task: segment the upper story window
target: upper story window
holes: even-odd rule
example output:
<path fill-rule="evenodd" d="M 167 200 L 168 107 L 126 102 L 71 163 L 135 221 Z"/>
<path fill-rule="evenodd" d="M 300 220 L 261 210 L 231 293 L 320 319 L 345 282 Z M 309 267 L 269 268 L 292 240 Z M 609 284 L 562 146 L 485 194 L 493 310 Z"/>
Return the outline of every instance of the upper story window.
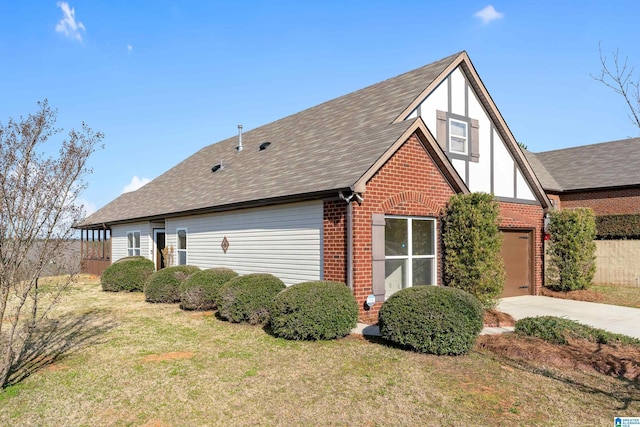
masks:
<path fill-rule="evenodd" d="M 141 256 L 140 245 L 140 231 L 132 231 L 127 233 L 127 252 L 128 256 Z"/>
<path fill-rule="evenodd" d="M 178 265 L 187 265 L 187 229 L 177 229 L 177 255 Z"/>
<path fill-rule="evenodd" d="M 469 142 L 468 133 L 468 123 L 458 120 L 450 118 L 449 121 L 449 152 L 456 153 L 466 155 L 468 154 L 468 140 Z"/>
<path fill-rule="evenodd" d="M 448 153 L 449 157 L 478 163 L 480 154 L 479 129 L 479 123 L 476 119 L 438 110 L 436 113 L 436 139 L 444 151 Z"/>

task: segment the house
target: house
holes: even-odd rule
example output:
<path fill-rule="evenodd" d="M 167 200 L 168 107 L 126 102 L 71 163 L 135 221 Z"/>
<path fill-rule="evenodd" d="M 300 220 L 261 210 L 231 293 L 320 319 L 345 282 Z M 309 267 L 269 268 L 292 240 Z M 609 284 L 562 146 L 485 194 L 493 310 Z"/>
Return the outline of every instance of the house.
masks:
<path fill-rule="evenodd" d="M 529 161 L 553 205 L 559 209 L 582 207 L 592 208 L 597 218 L 612 215 L 640 215 L 640 137 L 621 140 L 537 153 L 525 152 Z M 640 240 L 626 237 L 622 239 L 612 239 L 596 240 L 596 271 L 593 281 L 597 284 L 618 284 L 636 286 L 640 283 L 640 264 L 637 257 L 640 252 Z"/>
<path fill-rule="evenodd" d="M 591 207 L 597 216 L 621 214 L 640 214 L 640 138 L 627 139 L 537 153 L 525 152 L 528 159 L 543 187 L 556 207 L 562 208 Z"/>
<path fill-rule="evenodd" d="M 158 268 L 168 264 L 191 264 L 206 268 L 224 266 L 241 273 L 266 272 L 280 277 L 287 285 L 319 279 L 345 282 L 355 293 L 363 318 L 375 318 L 384 299 L 399 289 L 415 285 L 442 285 L 441 212 L 453 194 L 481 191 L 493 193 L 500 201 L 507 283 L 504 295 L 537 294 L 543 280 L 543 216 L 550 202 L 465 51 L 335 99 L 203 148 L 137 191 L 123 194 L 78 224 L 91 247 L 100 246 L 100 238 L 110 237 L 111 249 L 100 252 L 111 256 L 107 263 L 129 255 L 141 255 L 154 260 Z M 376 297 L 372 308 L 365 303 L 370 294 Z M 160 250 L 169 248 L 167 260 Z"/>

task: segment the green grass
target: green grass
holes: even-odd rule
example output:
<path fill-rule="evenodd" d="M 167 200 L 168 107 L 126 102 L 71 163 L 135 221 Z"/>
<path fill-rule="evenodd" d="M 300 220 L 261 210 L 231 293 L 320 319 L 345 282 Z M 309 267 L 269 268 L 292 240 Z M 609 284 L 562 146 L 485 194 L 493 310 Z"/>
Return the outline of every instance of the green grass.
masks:
<path fill-rule="evenodd" d="M 604 284 L 602 285 L 593 285 L 588 289 L 603 296 L 602 303 L 631 307 L 636 308 L 640 308 L 640 286 L 629 286 Z"/>
<path fill-rule="evenodd" d="M 543 372 L 516 365 L 493 354 L 472 353 L 459 357 L 442 357 L 420 354 L 357 338 L 314 342 L 292 342 L 269 335 L 260 327 L 225 322 L 206 314 L 181 311 L 176 304 L 145 304 L 143 294 L 102 292 L 97 281 L 74 284 L 52 315 L 62 320 L 50 338 L 68 345 L 55 360 L 44 359 L 30 375 L 0 395 L 0 425 L 130 426 L 327 425 L 422 425 L 445 426 L 474 425 L 609 425 L 614 416 L 637 416 L 640 412 L 640 386 L 602 375 L 587 374 L 577 370 Z"/>

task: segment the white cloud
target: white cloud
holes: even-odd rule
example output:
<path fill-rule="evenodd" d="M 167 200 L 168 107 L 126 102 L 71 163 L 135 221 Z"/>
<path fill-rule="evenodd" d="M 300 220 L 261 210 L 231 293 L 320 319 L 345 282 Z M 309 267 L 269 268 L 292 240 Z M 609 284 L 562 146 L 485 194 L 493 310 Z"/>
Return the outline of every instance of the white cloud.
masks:
<path fill-rule="evenodd" d="M 126 185 L 123 189 L 122 193 L 125 193 L 134 191 L 140 188 L 151 181 L 149 178 L 142 178 L 142 179 L 136 176 L 134 176 L 129 184 Z"/>
<path fill-rule="evenodd" d="M 133 50 L 133 46 L 129 44 L 127 46 L 127 53 L 130 54 L 131 54 Z"/>
<path fill-rule="evenodd" d="M 77 198 L 75 203 L 76 205 L 81 206 L 84 212 L 84 217 L 87 217 L 93 213 L 97 210 L 97 206 L 93 203 L 81 198 Z"/>
<path fill-rule="evenodd" d="M 81 32 L 86 30 L 84 25 L 81 21 L 76 21 L 74 8 L 71 8 L 67 2 L 62 1 L 57 3 L 57 7 L 61 9 L 63 13 L 63 18 L 58 23 L 55 28 L 56 32 L 63 34 L 68 37 L 82 42 L 83 41 Z"/>
<path fill-rule="evenodd" d="M 473 14 L 474 16 L 482 20 L 482 24 L 485 25 L 495 20 L 501 19 L 505 15 L 502 13 L 497 11 L 492 5 L 489 5 Z"/>

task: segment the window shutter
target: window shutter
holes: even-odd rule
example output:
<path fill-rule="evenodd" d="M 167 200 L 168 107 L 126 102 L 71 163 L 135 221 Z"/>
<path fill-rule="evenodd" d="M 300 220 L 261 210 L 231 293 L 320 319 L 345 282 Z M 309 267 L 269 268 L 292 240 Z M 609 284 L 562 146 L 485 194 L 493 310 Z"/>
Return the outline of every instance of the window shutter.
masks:
<path fill-rule="evenodd" d="M 384 214 L 372 214 L 372 290 L 377 302 L 384 302 L 385 296 L 385 218 Z"/>
<path fill-rule="evenodd" d="M 447 152 L 447 112 L 437 110 L 436 113 L 437 117 L 436 126 L 436 136 L 438 143 L 443 150 Z"/>
<path fill-rule="evenodd" d="M 470 153 L 472 162 L 479 162 L 479 124 L 478 120 L 474 119 L 470 119 Z"/>

